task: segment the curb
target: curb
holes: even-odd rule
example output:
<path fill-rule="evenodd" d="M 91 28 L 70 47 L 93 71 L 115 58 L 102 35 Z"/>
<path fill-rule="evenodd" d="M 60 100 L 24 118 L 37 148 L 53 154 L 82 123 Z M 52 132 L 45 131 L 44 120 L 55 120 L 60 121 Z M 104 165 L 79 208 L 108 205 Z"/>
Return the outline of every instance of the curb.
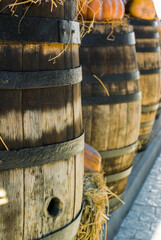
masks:
<path fill-rule="evenodd" d="M 144 152 L 141 152 L 137 153 L 134 159 L 133 166 L 134 164 L 133 170 L 130 176 L 129 177 L 127 186 L 124 198 L 125 205 L 123 205 L 112 213 L 108 222 L 107 236 L 107 240 L 112 240 L 117 233 L 122 222 L 124 218 L 130 209 L 141 188 L 153 165 L 155 161 L 161 150 L 161 115 L 156 121 L 154 125 L 151 135 L 152 138 L 147 148 Z"/>

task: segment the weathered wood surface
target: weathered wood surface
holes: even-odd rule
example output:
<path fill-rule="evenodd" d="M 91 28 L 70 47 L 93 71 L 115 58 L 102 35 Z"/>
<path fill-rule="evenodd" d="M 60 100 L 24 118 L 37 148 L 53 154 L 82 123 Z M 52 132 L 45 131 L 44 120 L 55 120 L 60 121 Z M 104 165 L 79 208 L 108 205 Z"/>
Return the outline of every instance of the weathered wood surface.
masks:
<path fill-rule="evenodd" d="M 45 17 L 57 19 L 76 20 L 77 20 L 77 2 L 75 1 L 69 0 L 65 1 L 63 5 L 57 3 L 57 7 L 53 5 L 53 11 L 51 11 L 51 5 L 50 1 L 48 2 L 45 0 L 41 0 L 41 3 L 43 4 L 33 4 L 29 7 L 29 6 L 31 4 L 22 4 L 17 7 L 15 7 L 15 10 L 14 14 L 18 16 L 22 16 L 26 13 L 26 17 L 27 16 L 34 17 Z M 4 9 L 2 13 L 2 14 L 11 15 L 11 8 L 7 8 L 5 7 L 9 5 L 15 3 L 15 0 L 1 0 L 0 5 L 0 9 Z M 26 8 L 27 6 L 29 9 L 30 10 L 26 12 Z"/>
<path fill-rule="evenodd" d="M 160 98 L 159 105 L 157 113 L 157 116 L 158 118 L 161 112 L 161 86 L 160 89 Z M 161 49 L 161 31 L 159 31 L 159 43 Z M 161 50 L 160 52 L 160 58 L 161 56 Z"/>
<path fill-rule="evenodd" d="M 83 185 L 83 174 L 84 170 L 83 163 L 84 161 L 83 152 L 80 153 L 67 159 L 45 165 L 4 171 L 0 171 L 0 186 L 6 190 L 9 202 L 8 204 L 0 207 L 0 240 L 6 240 L 10 239 L 17 240 L 31 240 L 40 238 L 44 235 L 54 231 L 62 227 L 71 221 L 77 214 L 81 208 Z M 39 146 L 63 142 L 73 139 L 81 135 L 83 131 L 82 124 L 82 114 L 80 92 L 80 83 L 62 87 L 58 87 L 39 89 L 30 89 L 10 90 L 0 89 L 0 135 L 3 139 L 10 150 Z M 0 71 L 17 71 L 21 72 L 36 71 L 47 71 L 59 69 L 75 68 L 79 66 L 79 61 L 78 44 L 70 44 L 66 50 L 67 45 L 55 43 L 42 43 L 10 42 L 0 42 Z M 68 19 L 72 20 L 76 12 L 76 4 L 68 0 L 64 5 L 51 13 L 45 6 L 50 4 L 45 3 L 37 7 L 33 5 L 27 14 L 32 16 L 56 18 Z M 61 56 L 57 58 L 54 64 L 48 61 L 51 57 L 55 57 L 62 52 Z M 4 1 L 0 2 L 0 9 L 9 3 L 14 1 Z M 17 9 L 17 13 L 21 16 L 24 10 L 23 6 Z M 7 9 L 0 14 L 9 14 Z M 4 146 L 0 143 L 0 150 L 4 150 Z M 71 5 L 74 7 L 71 11 Z M 51 204 L 49 209 L 50 200 Z"/>
<path fill-rule="evenodd" d="M 127 102 L 119 104 L 93 105 L 83 106 L 83 120 L 85 132 L 85 141 L 99 151 L 123 148 L 124 147 L 132 144 L 137 141 L 139 133 L 141 109 L 141 99 L 133 102 Z M 128 72 L 133 72 L 138 70 L 136 58 L 135 45 L 129 45 L 125 46 L 107 46 L 85 47 L 80 47 L 80 59 L 83 69 L 83 76 L 87 74 L 100 74 L 100 78 L 105 74 L 118 74 Z M 106 175 L 111 175 L 122 171 L 130 167 L 133 160 L 134 152 L 118 157 L 108 159 L 108 158 L 102 160 L 102 168 Z M 139 80 L 138 80 L 111 82 L 113 81 L 105 82 L 104 80 L 104 84 L 108 90 L 111 97 L 112 96 L 131 94 L 140 91 Z M 104 89 L 99 82 L 91 83 L 82 82 L 82 97 L 87 96 L 107 96 Z M 107 184 L 107 185 L 113 188 L 111 189 L 118 194 L 122 193 L 125 190 L 127 178 Z M 115 33 L 122 34 L 132 32 L 132 26 L 115 26 L 111 38 L 115 38 Z M 112 30 L 108 24 L 105 25 L 97 24 L 94 25 L 95 33 L 101 34 L 104 33 L 109 34 Z"/>
<path fill-rule="evenodd" d="M 160 99 L 161 79 L 161 73 L 157 73 L 153 74 L 153 72 L 152 72 L 148 74 L 144 73 L 145 70 L 153 71 L 153 70 L 161 68 L 161 60 L 160 49 L 159 49 L 152 53 L 153 49 L 158 48 L 160 46 L 159 41 L 159 35 L 157 31 L 157 25 L 155 26 L 135 26 L 134 24 L 134 30 L 136 34 L 136 46 L 138 65 L 139 69 L 141 72 L 140 79 L 140 83 L 142 94 L 142 107 L 149 106 L 157 105 L 158 104 Z M 147 144 L 149 140 L 149 135 L 152 129 L 155 118 L 156 117 L 157 109 L 153 110 L 142 111 L 141 118 L 141 125 L 139 137 L 140 138 L 140 142 L 143 146 Z"/>

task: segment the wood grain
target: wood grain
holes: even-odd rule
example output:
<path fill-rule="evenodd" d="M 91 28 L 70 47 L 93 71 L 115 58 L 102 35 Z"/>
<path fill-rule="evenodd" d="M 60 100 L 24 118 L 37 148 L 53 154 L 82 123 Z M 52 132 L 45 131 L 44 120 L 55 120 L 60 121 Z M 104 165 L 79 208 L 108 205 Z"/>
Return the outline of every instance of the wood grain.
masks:
<path fill-rule="evenodd" d="M 63 159 L 58 162 L 43 165 L 5 171 L 0 171 L 0 186 L 6 190 L 9 201 L 7 205 L 1 206 L 0 230 L 0 239 L 4 240 L 8 239 L 17 240 L 31 240 L 41 238 L 45 235 L 58 229 L 71 222 L 73 218 L 77 215 L 81 207 L 82 202 L 84 163 L 83 151 L 75 156 L 72 156 L 67 159 Z M 5 89 L 0 89 L 0 134 L 10 150 L 34 147 L 63 142 L 74 139 L 81 135 L 83 131 L 82 120 L 81 95 L 81 87 L 79 83 L 73 85 L 38 89 L 9 90 Z M 21 72 L 34 71 L 42 71 L 74 68 L 79 66 L 79 48 L 78 44 L 68 45 L 56 43 L 8 42 L 0 42 L 0 71 L 17 71 Z M 76 17 L 77 3 L 69 0 L 62 6 L 58 5 L 58 8 L 54 8 L 51 14 L 50 9 L 51 5 L 42 0 L 42 5 L 32 5 L 26 16 L 39 17 L 56 18 L 72 20 Z M 25 10 L 24 5 L 16 9 L 16 14 L 22 16 Z M 0 9 L 13 1 L 5 1 L 1 0 Z M 10 14 L 8 8 L 1 14 Z M 53 61 L 49 61 L 49 59 L 57 56 L 61 55 Z M 0 150 L 4 150 L 4 146 L 0 145 Z"/>
<path fill-rule="evenodd" d="M 85 141 L 99 151 L 103 151 L 113 149 L 119 149 L 132 144 L 138 140 L 141 112 L 141 100 L 138 101 L 121 103 L 108 105 L 95 105 L 83 106 L 83 120 L 85 132 Z M 83 76 L 90 74 L 99 74 L 100 78 L 105 74 L 120 74 L 128 72 L 133 72 L 138 70 L 135 47 L 134 45 L 127 45 L 123 46 L 103 46 L 89 47 L 85 46 L 80 48 L 80 59 L 83 69 Z M 134 155 L 134 152 L 117 157 L 102 159 L 102 168 L 106 175 L 111 175 L 122 171 L 130 167 L 132 163 Z M 139 79 L 137 80 L 127 81 L 103 82 L 109 92 L 110 96 L 114 96 L 130 94 L 140 91 Z M 82 82 L 82 97 L 86 96 L 90 97 L 103 96 L 107 96 L 106 92 L 99 82 L 97 83 L 90 83 Z M 127 181 L 127 178 L 107 184 L 108 186 L 112 186 L 114 191 L 118 194 L 122 193 L 125 189 Z M 106 33 L 108 36 L 112 29 L 112 27 L 108 24 L 97 24 L 95 24 L 92 33 L 102 34 Z M 113 36 L 115 40 L 116 33 L 120 34 L 132 32 L 132 27 L 127 25 L 128 26 L 113 26 L 114 31 Z"/>
<path fill-rule="evenodd" d="M 138 37 L 136 37 L 136 47 L 138 63 L 139 70 L 153 70 L 161 68 L 161 64 L 160 51 L 154 52 L 148 51 L 150 52 L 139 52 L 138 47 L 147 48 L 154 47 L 158 47 L 159 45 L 159 38 L 151 38 L 150 36 L 155 32 L 157 32 L 157 27 L 155 26 L 135 26 L 134 24 L 134 30 Z M 152 74 L 154 73 L 149 74 L 145 74 L 141 72 L 140 79 L 140 85 L 142 93 L 142 107 L 147 106 L 154 105 L 158 104 L 160 99 L 161 85 L 161 75 L 160 73 Z M 151 110 L 153 111 L 142 112 L 141 117 L 141 125 L 139 136 L 142 138 L 142 136 L 146 134 L 150 134 L 151 130 L 152 130 L 153 124 L 149 126 L 144 126 L 142 125 L 143 123 L 147 123 L 155 120 L 156 114 L 156 110 Z M 140 141 L 141 144 L 144 145 L 148 143 L 149 139 L 148 135 L 145 139 L 141 139 Z M 149 36 L 149 38 L 146 37 L 141 39 L 139 37 L 139 33 L 141 33 L 143 37 L 146 34 L 150 35 Z"/>

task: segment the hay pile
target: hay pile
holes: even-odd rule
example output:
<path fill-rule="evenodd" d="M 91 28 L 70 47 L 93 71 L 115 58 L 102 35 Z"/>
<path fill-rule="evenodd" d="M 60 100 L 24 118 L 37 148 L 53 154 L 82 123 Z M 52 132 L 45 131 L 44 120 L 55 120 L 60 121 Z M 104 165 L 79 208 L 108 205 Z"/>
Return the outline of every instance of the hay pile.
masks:
<path fill-rule="evenodd" d="M 85 173 L 84 178 L 83 200 L 84 207 L 83 210 L 81 221 L 78 231 L 76 239 L 79 240 L 96 240 L 101 239 L 103 234 L 102 231 L 105 225 L 105 236 L 107 236 L 106 231 L 107 233 L 107 220 L 109 220 L 108 215 L 109 217 L 108 211 L 109 213 L 109 199 L 112 195 L 113 196 L 112 192 L 108 189 L 104 180 L 103 179 L 103 173 Z"/>

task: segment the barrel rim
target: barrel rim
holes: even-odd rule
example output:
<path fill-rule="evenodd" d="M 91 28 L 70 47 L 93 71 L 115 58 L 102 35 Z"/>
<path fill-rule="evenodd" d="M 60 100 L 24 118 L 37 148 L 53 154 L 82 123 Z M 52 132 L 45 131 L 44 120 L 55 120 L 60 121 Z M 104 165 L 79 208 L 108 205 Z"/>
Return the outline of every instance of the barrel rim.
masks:
<path fill-rule="evenodd" d="M 58 161 L 65 159 L 67 159 L 80 153 L 84 148 L 84 131 L 80 136 L 74 139 L 67 141 L 62 142 L 38 147 L 24 148 L 23 149 L 7 151 L 8 150 L 0 150 L 0 171 L 9 169 L 22 168 L 34 166 L 38 166 Z"/>
<path fill-rule="evenodd" d="M 159 103 L 155 104 L 147 105 L 142 105 L 142 111 L 141 109 L 142 113 L 144 113 L 152 111 L 156 111 L 158 109 L 159 105 Z"/>
<path fill-rule="evenodd" d="M 100 155 L 101 155 L 102 159 L 106 159 L 106 158 L 110 159 L 112 158 L 121 156 L 127 154 L 131 153 L 135 151 L 138 145 L 138 141 L 135 142 L 127 146 L 125 146 L 121 148 L 110 149 L 108 150 L 103 151 L 99 151 Z"/>
<path fill-rule="evenodd" d="M 157 68 L 151 69 L 153 68 L 149 69 L 140 69 L 140 74 L 143 75 L 156 74 L 161 73 L 161 68 Z"/>
<path fill-rule="evenodd" d="M 83 96 L 82 99 L 82 103 L 84 106 L 95 105 L 104 105 L 117 104 L 133 102 L 141 100 L 142 95 L 141 91 L 140 91 L 129 94 L 121 95 L 105 96 L 93 96 L 95 97 L 87 96 Z"/>
<path fill-rule="evenodd" d="M 104 34 L 98 33 L 100 34 L 92 33 L 86 34 L 85 37 L 84 36 L 81 43 L 81 47 L 87 47 L 108 46 L 106 47 L 115 46 L 120 46 L 135 45 L 136 41 L 135 40 L 135 34 L 132 30 L 132 32 L 121 34 L 114 34 L 115 39 L 113 41 L 107 40 L 108 34 Z"/>
<path fill-rule="evenodd" d="M 83 203 L 82 201 L 81 208 L 74 219 L 72 219 L 72 221 L 68 223 L 64 226 L 56 230 L 55 231 L 45 235 L 45 236 L 42 237 L 35 240 L 51 240 L 51 238 L 55 240 L 66 239 L 66 236 L 69 235 L 72 237 L 70 238 L 74 238 L 75 234 L 76 235 L 79 225 L 81 218 L 81 217 L 83 210 Z"/>
<path fill-rule="evenodd" d="M 130 81 L 139 80 L 140 76 L 140 71 L 138 70 L 131 72 L 118 73 L 108 74 L 96 74 L 99 79 L 101 79 L 101 81 L 106 83 L 111 82 L 117 82 Z M 96 78 L 92 75 L 94 74 L 88 73 L 84 73 L 83 76 L 83 83 L 98 83 L 98 79 L 97 81 Z"/>
<path fill-rule="evenodd" d="M 129 176 L 131 173 L 133 166 L 132 164 L 130 167 L 124 170 L 117 173 L 112 174 L 108 175 L 106 174 L 105 173 L 104 178 L 107 184 L 108 183 L 109 183 L 121 180 Z"/>
<path fill-rule="evenodd" d="M 80 32 L 79 23 L 75 21 L 61 19 L 57 19 L 40 17 L 27 17 L 23 18 L 23 21 L 21 21 L 21 17 L 17 17 L 8 15 L 0 15 L 0 41 L 14 41 L 29 42 L 34 43 L 32 42 L 39 43 L 43 42 L 50 43 L 62 43 L 66 44 L 71 43 L 80 44 Z M 18 29 L 19 27 L 19 23 L 21 23 L 20 25 L 20 29 Z"/>
<path fill-rule="evenodd" d="M 1 71 L 0 72 L 0 89 L 33 89 L 42 88 L 66 86 L 78 83 L 82 81 L 82 66 L 77 66 L 79 67 L 68 69 L 64 69 L 48 71 L 42 71 L 22 72 Z"/>
<path fill-rule="evenodd" d="M 156 28 L 158 24 L 156 20 L 149 20 L 136 18 L 132 18 L 128 20 L 129 24 L 133 25 L 142 26 L 156 26 Z"/>
<path fill-rule="evenodd" d="M 115 196 L 109 199 L 109 211 L 112 212 L 116 207 L 121 205 L 123 203 L 118 199 L 119 197 L 122 201 L 123 200 L 125 193 L 125 191 L 120 194 L 118 196 L 117 194 L 118 198 L 116 198 Z"/>

